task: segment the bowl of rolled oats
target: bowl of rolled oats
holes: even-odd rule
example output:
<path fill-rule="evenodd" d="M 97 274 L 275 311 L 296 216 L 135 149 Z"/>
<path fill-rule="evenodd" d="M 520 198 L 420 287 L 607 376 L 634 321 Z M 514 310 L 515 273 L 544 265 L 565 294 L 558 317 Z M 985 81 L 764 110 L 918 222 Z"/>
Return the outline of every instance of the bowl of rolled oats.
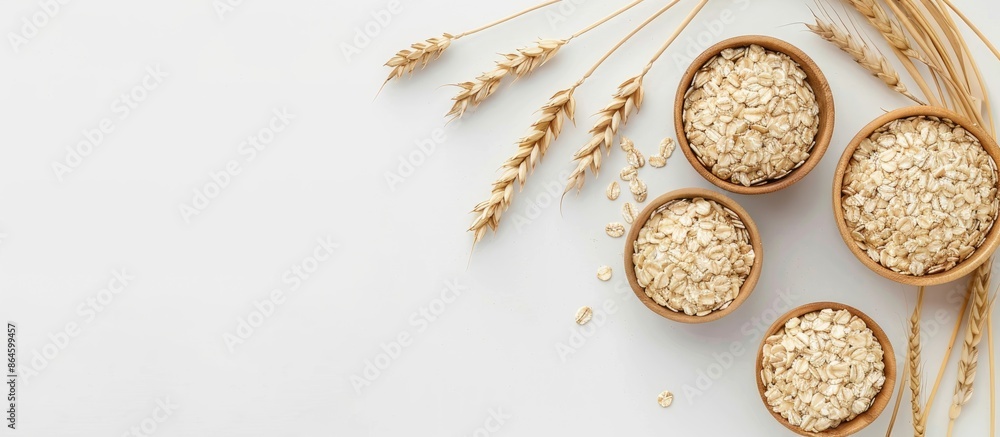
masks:
<path fill-rule="evenodd" d="M 764 36 L 742 36 L 723 41 L 711 47 L 694 60 L 682 79 L 677 92 L 674 110 L 675 127 L 681 149 L 696 171 L 713 184 L 728 191 L 743 194 L 762 194 L 777 191 L 800 180 L 813 169 L 825 153 L 833 134 L 834 116 L 834 100 L 829 84 L 817 65 L 799 49 L 781 40 Z"/>
<path fill-rule="evenodd" d="M 896 375 L 896 367 L 894 351 L 884 331 L 869 317 L 855 308 L 840 303 L 818 302 L 796 308 L 777 319 L 769 328 L 758 350 L 756 365 L 756 379 L 761 399 L 773 417 L 793 432 L 805 436 L 841 437 L 854 434 L 871 423 L 879 416 L 891 399 Z"/>
<path fill-rule="evenodd" d="M 624 253 L 625 272 L 632 289 L 641 302 L 654 312 L 668 319 L 685 323 L 702 323 L 716 320 L 734 311 L 751 293 L 761 273 L 763 257 L 762 245 L 755 224 L 746 211 L 730 198 L 712 191 L 688 187 L 665 194 L 649 203 L 638 216 L 629 232 Z"/>
<path fill-rule="evenodd" d="M 927 106 L 897 109 L 879 117 L 862 129 L 845 150 L 835 173 L 833 192 L 834 213 L 840 233 L 847 246 L 862 263 L 880 275 L 903 284 L 925 286 L 947 283 L 970 273 L 989 258 L 1000 242 L 1000 231 L 995 224 L 998 214 L 1000 180 L 996 163 L 1000 158 L 1000 150 L 995 142 L 984 130 L 965 118 L 948 110 Z"/>

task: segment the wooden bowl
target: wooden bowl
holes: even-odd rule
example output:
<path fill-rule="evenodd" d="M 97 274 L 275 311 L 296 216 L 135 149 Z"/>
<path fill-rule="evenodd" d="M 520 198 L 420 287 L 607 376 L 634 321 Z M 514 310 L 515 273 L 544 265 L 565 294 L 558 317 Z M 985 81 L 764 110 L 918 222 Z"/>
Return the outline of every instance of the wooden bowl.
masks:
<path fill-rule="evenodd" d="M 1000 225 L 995 224 L 987 235 L 984 241 L 971 256 L 951 269 L 943 272 L 921 276 L 903 275 L 883 266 L 872 259 L 856 245 L 844 218 L 841 195 L 843 179 L 852 156 L 861 142 L 879 128 L 894 120 L 914 116 L 930 116 L 949 119 L 976 137 L 993 160 L 1000 165 L 1000 149 L 994 139 L 984 130 L 963 116 L 943 108 L 928 106 L 915 106 L 895 110 L 880 116 L 863 128 L 851 141 L 844 152 L 835 171 L 833 187 L 833 200 L 834 214 L 840 234 L 850 250 L 865 266 L 882 276 L 902 284 L 918 286 L 928 286 L 941 284 L 953 281 L 970 273 L 989 259 L 1000 243 Z M 1000 190 L 1000 176 L 996 182 Z"/>
<path fill-rule="evenodd" d="M 763 249 L 757 228 L 747 211 L 733 200 L 719 193 L 699 188 L 684 188 L 664 194 L 649 203 L 636 218 L 627 236 L 624 252 L 625 272 L 633 292 L 646 307 L 665 318 L 682 323 L 703 323 L 717 320 L 731 313 L 745 301 L 753 291 L 761 273 L 763 258 Z M 738 295 L 727 308 L 714 311 L 704 316 L 694 316 L 672 310 L 659 304 L 645 294 L 645 290 L 638 282 L 632 257 L 640 230 L 657 209 L 665 203 L 679 199 L 699 198 L 699 197 L 717 202 L 736 213 L 747 229 L 755 256 L 751 271 L 741 287 Z"/>
<path fill-rule="evenodd" d="M 815 62 L 799 49 L 784 41 L 771 37 L 755 35 L 750 35 L 732 38 L 722 41 L 709 48 L 695 59 L 682 78 L 676 94 L 674 110 L 674 122 L 679 144 L 686 158 L 700 175 L 713 184 L 728 191 L 741 194 L 766 194 L 783 189 L 802 179 L 818 164 L 828 147 L 834 130 L 834 101 L 832 92 L 827 80 Z M 683 107 L 686 94 L 692 83 L 695 75 L 709 60 L 724 50 L 731 48 L 744 47 L 755 44 L 772 51 L 784 53 L 797 63 L 807 75 L 807 82 L 812 88 L 819 106 L 819 123 L 814 145 L 807 160 L 800 166 L 781 178 L 758 185 L 748 187 L 719 178 L 701 163 L 691 149 L 685 133 L 683 119 Z"/>
<path fill-rule="evenodd" d="M 791 310 L 777 319 L 767 330 L 757 352 L 755 377 L 762 402 L 769 413 L 787 428 L 800 435 L 814 437 L 841 437 L 853 435 L 868 425 L 875 421 L 891 400 L 896 378 L 896 367 L 895 354 L 887 335 L 871 318 L 859 310 L 850 306 L 838 303 L 828 302 L 818 302 L 804 305 Z M 762 363 L 763 353 L 762 349 L 767 338 L 777 333 L 784 325 L 788 319 L 828 308 L 835 310 L 846 310 L 863 320 L 872 331 L 884 352 L 883 356 L 885 381 L 881 391 L 876 395 L 870 408 L 850 421 L 843 422 L 838 427 L 815 433 L 805 431 L 798 427 L 792 425 L 779 414 L 774 412 L 768 403 L 765 394 L 765 387 L 760 377 L 763 368 Z"/>

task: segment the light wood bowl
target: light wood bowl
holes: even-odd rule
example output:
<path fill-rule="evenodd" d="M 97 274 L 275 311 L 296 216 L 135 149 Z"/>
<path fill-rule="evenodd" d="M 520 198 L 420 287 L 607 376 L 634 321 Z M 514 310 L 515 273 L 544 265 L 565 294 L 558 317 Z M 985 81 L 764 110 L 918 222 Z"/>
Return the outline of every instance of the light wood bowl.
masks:
<path fill-rule="evenodd" d="M 719 193 L 699 188 L 684 188 L 664 194 L 649 203 L 636 218 L 627 236 L 624 252 L 625 272 L 633 292 L 646 307 L 665 318 L 682 323 L 704 323 L 717 320 L 731 313 L 745 301 L 752 292 L 761 274 L 763 259 L 763 251 L 760 237 L 756 226 L 747 211 L 733 200 Z M 676 312 L 659 304 L 645 294 L 645 289 L 638 283 L 632 258 L 639 231 L 658 208 L 668 202 L 679 199 L 699 198 L 699 197 L 717 202 L 735 212 L 746 227 L 755 256 L 751 271 L 741 287 L 739 293 L 732 303 L 725 309 L 714 311 L 704 316 L 693 316 L 680 312 Z"/>
<path fill-rule="evenodd" d="M 787 187 L 802 179 L 818 164 L 828 147 L 833 134 L 835 114 L 833 94 L 828 82 L 820 69 L 811 58 L 794 46 L 784 41 L 772 37 L 756 35 L 747 35 L 724 40 L 709 48 L 695 59 L 684 75 L 679 85 L 675 99 L 674 114 L 675 129 L 680 147 L 687 159 L 699 174 L 714 185 L 731 192 L 742 194 L 762 194 L 774 192 Z M 781 178 L 759 185 L 748 187 L 722 179 L 715 175 L 699 161 L 691 149 L 684 130 L 683 109 L 686 94 L 698 70 L 713 57 L 725 49 L 750 46 L 756 44 L 769 50 L 786 54 L 800 66 L 807 76 L 807 81 L 812 88 L 819 106 L 819 123 L 814 145 L 807 160 L 799 167 Z"/>
<path fill-rule="evenodd" d="M 843 240 L 854 255 L 867 267 L 881 276 L 902 284 L 918 286 L 926 286 L 937 285 L 953 281 L 967 275 L 989 259 L 1000 243 L 1000 224 L 995 224 L 984 241 L 969 258 L 947 271 L 920 276 L 904 275 L 885 267 L 873 260 L 855 244 L 845 220 L 842 205 L 841 192 L 847 167 L 857 147 L 877 129 L 894 120 L 914 116 L 931 116 L 949 119 L 966 130 L 977 138 L 986 151 L 996 163 L 1000 164 L 1000 151 L 995 140 L 985 131 L 963 116 L 943 108 L 928 106 L 915 106 L 895 110 L 880 116 L 863 128 L 851 141 L 844 152 L 835 171 L 833 187 L 833 203 L 835 220 Z M 1000 176 L 996 182 L 1000 190 Z"/>
<path fill-rule="evenodd" d="M 758 348 L 755 369 L 755 378 L 761 399 L 766 409 L 773 417 L 787 428 L 800 435 L 814 437 L 841 437 L 853 435 L 876 420 L 891 400 L 896 378 L 896 368 L 895 353 L 885 332 L 868 316 L 859 310 L 844 304 L 829 302 L 818 302 L 804 305 L 796 308 L 778 318 L 768 329 Z M 807 432 L 798 427 L 792 425 L 779 414 L 774 412 L 768 404 L 765 394 L 765 387 L 760 377 L 762 369 L 763 347 L 765 340 L 784 327 L 785 322 L 791 318 L 827 308 L 838 310 L 844 309 L 862 319 L 873 333 L 883 350 L 883 355 L 885 381 L 881 391 L 876 395 L 870 408 L 860 415 L 849 421 L 842 423 L 837 427 L 829 429 L 819 433 Z"/>

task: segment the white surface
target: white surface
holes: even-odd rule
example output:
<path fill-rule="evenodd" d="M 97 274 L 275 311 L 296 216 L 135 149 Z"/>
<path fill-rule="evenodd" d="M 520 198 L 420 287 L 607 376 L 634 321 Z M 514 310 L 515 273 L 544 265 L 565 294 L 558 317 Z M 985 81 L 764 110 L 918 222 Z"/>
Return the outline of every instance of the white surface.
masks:
<path fill-rule="evenodd" d="M 17 321 L 22 374 L 67 323 L 78 323 L 79 334 L 20 389 L 19 430 L 0 435 L 75 436 L 119 435 L 150 421 L 158 400 L 178 406 L 156 429 L 155 435 L 319 436 L 324 435 L 787 435 L 761 404 L 754 386 L 753 357 L 761 336 L 754 324 L 770 325 L 785 293 L 793 305 L 832 299 L 862 308 L 889 332 L 900 359 L 905 345 L 904 325 L 916 291 L 881 279 L 856 261 L 838 236 L 829 203 L 833 168 L 850 136 L 884 110 L 908 104 L 803 27 L 812 3 L 769 0 L 712 1 L 649 75 L 646 107 L 624 131 L 647 153 L 672 131 L 670 107 L 684 62 L 675 56 L 702 50 L 692 39 L 728 8 L 738 13 L 711 41 L 754 32 L 788 40 L 810 54 L 826 72 L 836 96 L 837 116 L 834 141 L 819 167 L 791 189 L 763 197 L 734 196 L 754 217 L 763 236 L 766 267 L 753 296 L 730 317 L 705 326 L 682 326 L 661 318 L 640 305 L 628 289 L 620 263 L 623 241 L 606 238 L 602 227 L 619 216 L 620 202 L 609 203 L 602 192 L 624 160 L 614 153 L 599 180 L 589 179 L 582 195 L 567 197 L 561 215 L 544 192 L 561 187 L 596 112 L 623 79 L 634 75 L 695 2 L 686 0 L 620 51 L 579 92 L 578 122 L 554 145 L 504 218 L 499 236 L 487 236 L 469 263 L 471 208 L 486 197 L 498 167 L 549 95 L 572 82 L 619 37 L 663 2 L 654 1 L 570 44 L 550 65 L 496 96 L 460 123 L 443 126 L 453 84 L 488 69 L 497 55 L 541 37 L 564 37 L 625 2 L 581 1 L 564 22 L 552 24 L 544 11 L 460 41 L 426 71 L 390 86 L 373 102 L 389 56 L 409 43 L 443 32 L 460 32 L 529 5 L 535 0 L 504 2 L 401 1 L 402 11 L 348 62 L 341 50 L 386 2 L 246 1 L 220 19 L 211 0 L 171 2 L 68 2 L 17 54 L 9 45 L 0 49 L 0 117 L 4 120 L 0 164 L 0 321 Z M 937 370 L 963 283 L 931 288 L 925 312 L 925 381 Z M 50 166 L 107 117 L 115 127 L 98 149 L 60 183 Z M 665 169 L 643 169 L 651 195 L 686 186 L 709 187 L 677 153 Z M 243 169 L 201 214 L 186 223 L 178 209 L 232 159 Z M 287 292 L 286 300 L 232 353 L 223 339 L 275 288 Z M 958 422 L 957 435 L 985 435 L 989 405 L 986 372 L 980 372 L 974 397 Z M 254 161 L 240 151 L 242 140 L 270 123 L 273 110 L 285 108 L 296 117 Z M 359 394 L 350 380 L 403 332 L 413 341 Z M 169 75 L 127 117 L 114 101 L 157 65 Z M 393 191 L 384 178 L 436 131 L 443 142 Z M 325 236 L 340 246 L 298 289 L 284 272 L 307 259 Z M 82 310 L 121 267 L 136 278 L 100 312 Z M 929 435 L 943 435 L 955 374 L 953 359 L 931 415 Z M 15 0 L 0 5 L 2 30 L 18 32 L 24 18 L 40 10 L 35 1 Z M 955 1 L 998 42 L 997 11 L 989 2 Z M 577 307 L 610 305 L 615 311 L 581 329 L 572 322 Z M 426 307 L 441 311 L 440 291 L 453 281 L 466 289 L 431 322 L 419 312 Z M 986 77 L 999 77 L 1000 64 L 970 38 Z M 556 347 L 581 331 L 588 333 L 582 346 L 562 361 Z M 705 371 L 716 376 L 700 396 L 685 393 Z M 741 352 L 724 371 L 713 366 L 734 343 Z M 593 277 L 602 263 L 616 267 L 611 283 L 601 283 Z M 657 406 L 656 395 L 667 388 L 678 396 L 669 410 Z M 860 436 L 882 436 L 889 411 Z M 910 419 L 904 403 L 895 435 L 908 435 Z M 507 417 L 497 429 L 489 419 L 495 412 Z"/>

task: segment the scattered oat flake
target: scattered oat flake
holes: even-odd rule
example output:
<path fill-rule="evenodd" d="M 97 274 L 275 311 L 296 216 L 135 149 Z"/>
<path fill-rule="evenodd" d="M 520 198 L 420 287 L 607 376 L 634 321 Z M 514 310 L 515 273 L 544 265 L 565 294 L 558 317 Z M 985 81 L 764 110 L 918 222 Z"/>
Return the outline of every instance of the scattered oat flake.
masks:
<path fill-rule="evenodd" d="M 584 325 L 590 321 L 593 316 L 593 310 L 588 306 L 584 306 L 579 309 L 576 314 L 576 318 L 575 320 L 578 325 Z"/>
<path fill-rule="evenodd" d="M 652 167 L 656 168 L 660 168 L 665 167 L 667 159 L 663 156 L 657 155 L 653 155 L 648 158 L 648 162 Z"/>
<path fill-rule="evenodd" d="M 606 192 L 608 199 L 614 201 L 619 197 L 620 193 L 620 187 L 618 181 L 612 181 L 608 187 Z"/>
<path fill-rule="evenodd" d="M 620 223 L 614 222 L 607 225 L 605 229 L 607 234 L 611 237 L 616 238 L 622 237 L 625 233 L 625 229 L 624 225 Z"/>
<path fill-rule="evenodd" d="M 622 205 L 622 215 L 627 224 L 631 224 L 634 222 L 637 216 L 637 212 L 634 206 L 630 202 L 626 202 L 626 203 Z"/>
<path fill-rule="evenodd" d="M 658 402 L 661 407 L 666 408 L 672 404 L 674 396 L 670 391 L 664 391 L 658 395 Z"/>
<path fill-rule="evenodd" d="M 609 281 L 612 276 L 612 267 L 605 265 L 599 268 L 597 272 L 597 277 L 602 281 Z"/>

